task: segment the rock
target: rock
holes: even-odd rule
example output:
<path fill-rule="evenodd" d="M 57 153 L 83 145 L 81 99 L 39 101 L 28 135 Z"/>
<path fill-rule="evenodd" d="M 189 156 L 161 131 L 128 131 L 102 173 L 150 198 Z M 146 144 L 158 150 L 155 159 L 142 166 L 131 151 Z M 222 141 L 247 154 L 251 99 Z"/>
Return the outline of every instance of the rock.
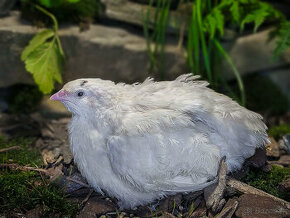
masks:
<path fill-rule="evenodd" d="M 279 145 L 273 137 L 269 137 L 269 139 L 271 143 L 266 143 L 266 155 L 269 157 L 275 158 L 279 158 L 280 156 Z"/>
<path fill-rule="evenodd" d="M 116 208 L 114 204 L 108 201 L 106 201 L 98 197 L 94 197 L 90 198 L 80 213 L 77 217 L 80 218 L 94 218 L 110 212 L 116 211 L 117 208 Z"/>
<path fill-rule="evenodd" d="M 257 148 L 255 154 L 251 157 L 249 158 L 245 161 L 247 166 L 252 166 L 258 168 L 263 167 L 265 164 L 267 160 L 266 152 L 264 148 Z"/>
<path fill-rule="evenodd" d="M 290 190 L 290 178 L 287 179 L 280 183 L 279 184 L 278 188 L 280 192 L 284 192 L 287 193 L 288 192 L 289 194 Z"/>
<path fill-rule="evenodd" d="M 234 64 L 238 70 L 241 75 L 245 75 L 254 72 L 260 72 L 269 69 L 277 67 L 286 65 L 290 63 L 290 59 L 287 57 L 290 57 L 290 48 L 286 51 L 283 57 L 273 62 L 273 52 L 276 46 L 275 40 L 269 41 L 269 34 L 273 28 L 272 28 L 252 34 L 251 34 L 238 37 L 233 43 L 223 44 L 224 47 L 228 52 Z M 223 67 L 224 77 L 228 79 L 233 79 L 235 78 L 232 70 L 226 62 L 224 62 Z"/>
<path fill-rule="evenodd" d="M 268 197 L 261 196 L 250 194 L 243 194 L 239 199 L 239 204 L 235 214 L 238 217 L 246 218 L 250 217 L 261 218 L 273 218 L 271 217 L 280 218 L 290 216 L 290 210 L 286 207 L 278 202 Z"/>
<path fill-rule="evenodd" d="M 289 166 L 290 164 L 290 155 L 282 155 L 279 160 L 275 161 L 269 161 L 269 162 L 271 165 L 276 164 L 281 165 L 285 167 Z"/>
<path fill-rule="evenodd" d="M 0 17 L 8 15 L 10 10 L 13 8 L 16 2 L 16 0 L 1 0 L 0 3 Z"/>
<path fill-rule="evenodd" d="M 59 28 L 59 33 L 66 58 L 66 64 L 63 75 L 63 81 L 67 82 L 74 79 L 89 77 L 98 77 L 104 79 L 109 79 L 118 82 L 125 82 L 132 83 L 138 81 L 142 81 L 149 76 L 148 71 L 150 65 L 150 61 L 147 50 L 146 39 L 139 35 L 143 35 L 143 31 L 134 29 L 128 30 L 122 29 L 118 27 L 105 26 L 98 24 L 93 24 L 88 31 L 79 33 L 79 27 L 71 25 Z M 20 61 L 20 56 L 25 46 L 27 46 L 29 41 L 39 30 L 21 21 L 19 13 L 13 12 L 10 16 L 0 20 L 0 87 L 6 87 L 13 84 L 22 83 L 33 83 L 32 76 L 25 71 L 24 64 Z M 188 72 L 186 61 L 182 53 L 176 53 L 176 45 L 165 45 L 165 65 L 166 79 L 172 79 L 177 77 L 181 72 Z M 159 72 L 152 76 L 159 78 Z"/>
<path fill-rule="evenodd" d="M 290 134 L 286 134 L 288 135 L 284 135 L 282 139 L 283 139 L 284 144 L 286 148 L 287 153 L 290 154 Z"/>
<path fill-rule="evenodd" d="M 149 1 L 147 1 L 147 4 L 141 4 L 128 0 L 101 0 L 101 1 L 105 6 L 106 10 L 104 14 L 105 17 L 111 19 L 143 27 L 144 21 L 144 12 L 146 15 L 146 13 L 148 9 Z M 176 29 L 180 26 L 184 19 L 179 11 L 170 10 L 168 16 L 167 28 L 167 32 L 172 33 L 176 33 Z M 149 19 L 149 23 L 152 24 L 154 20 L 155 7 L 151 7 L 151 13 Z M 191 8 L 193 6 L 191 5 L 187 5 Z"/>
<path fill-rule="evenodd" d="M 237 208 L 238 204 L 238 200 L 235 198 L 231 198 L 233 199 L 229 199 L 226 204 L 222 210 L 216 217 L 217 218 L 231 218 L 235 212 Z"/>

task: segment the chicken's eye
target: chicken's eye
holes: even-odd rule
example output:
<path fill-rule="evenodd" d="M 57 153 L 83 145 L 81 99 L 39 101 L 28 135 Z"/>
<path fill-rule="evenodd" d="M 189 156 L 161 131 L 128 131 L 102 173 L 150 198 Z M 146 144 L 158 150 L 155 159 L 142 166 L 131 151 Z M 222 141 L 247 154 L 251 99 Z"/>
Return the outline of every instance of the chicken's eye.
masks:
<path fill-rule="evenodd" d="M 78 97 L 81 97 L 85 94 L 84 93 L 83 91 L 79 91 L 77 94 Z"/>

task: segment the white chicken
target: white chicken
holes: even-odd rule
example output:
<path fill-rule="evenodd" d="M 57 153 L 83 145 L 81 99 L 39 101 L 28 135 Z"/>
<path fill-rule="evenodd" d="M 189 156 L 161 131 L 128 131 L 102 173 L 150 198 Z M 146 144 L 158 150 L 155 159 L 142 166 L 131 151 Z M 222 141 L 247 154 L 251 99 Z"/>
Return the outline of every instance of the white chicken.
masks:
<path fill-rule="evenodd" d="M 117 198 L 121 207 L 128 208 L 146 204 L 162 197 L 180 192 L 187 192 L 200 190 L 212 183 L 216 177 L 221 158 L 226 157 L 228 172 L 240 169 L 245 159 L 253 155 L 257 147 L 262 147 L 267 139 L 266 127 L 260 115 L 244 108 L 226 96 L 215 92 L 207 87 L 208 82 L 195 80 L 199 77 L 185 74 L 172 81 L 156 82 L 149 78 L 142 83 L 138 83 L 131 85 L 98 79 L 80 79 L 69 82 L 58 92 L 51 96 L 51 100 L 61 101 L 73 115 L 69 128 L 70 144 L 74 159 L 79 169 L 90 185 L 100 193 L 104 192 L 113 197 Z"/>

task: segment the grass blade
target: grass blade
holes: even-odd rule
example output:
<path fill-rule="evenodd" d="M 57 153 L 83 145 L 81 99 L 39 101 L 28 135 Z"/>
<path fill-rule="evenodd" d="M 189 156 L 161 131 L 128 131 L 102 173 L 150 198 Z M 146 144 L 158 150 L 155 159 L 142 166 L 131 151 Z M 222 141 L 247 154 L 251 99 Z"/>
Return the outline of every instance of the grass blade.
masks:
<path fill-rule="evenodd" d="M 231 59 L 227 52 L 226 52 L 218 41 L 214 39 L 215 44 L 218 50 L 225 58 L 228 63 L 232 69 L 235 76 L 237 80 L 239 89 L 240 89 L 241 97 L 241 103 L 244 107 L 245 105 L 246 100 L 244 87 L 242 79 L 237 69 Z"/>

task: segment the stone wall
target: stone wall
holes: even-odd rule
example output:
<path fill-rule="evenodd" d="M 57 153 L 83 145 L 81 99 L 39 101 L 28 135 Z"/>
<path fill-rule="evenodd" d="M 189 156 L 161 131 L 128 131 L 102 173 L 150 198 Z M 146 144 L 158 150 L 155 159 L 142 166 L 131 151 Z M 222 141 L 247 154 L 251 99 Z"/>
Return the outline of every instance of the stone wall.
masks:
<path fill-rule="evenodd" d="M 99 24 L 92 24 L 88 31 L 80 32 L 78 25 L 73 25 L 61 26 L 59 32 L 66 56 L 66 63 L 63 76 L 64 82 L 81 77 L 98 77 L 116 81 L 131 82 L 141 81 L 150 75 L 158 78 L 158 74 L 149 75 L 148 70 L 150 64 L 146 47 L 146 40 L 143 35 L 142 24 L 142 14 L 146 9 L 146 5 L 137 3 L 139 1 L 119 0 L 101 0 L 105 6 L 106 10 L 101 20 L 109 20 L 111 25 Z M 272 56 L 273 50 L 275 46 L 275 40 L 268 43 L 268 34 L 270 30 L 266 29 L 254 34 L 243 35 L 231 34 L 227 34 L 224 38 L 223 47 L 227 50 L 240 73 L 243 75 L 256 72 L 268 74 L 276 82 L 281 83 L 280 85 L 290 99 L 290 92 L 288 88 L 289 80 L 285 79 L 290 71 L 290 49 L 279 60 L 273 61 Z M 25 71 L 24 65 L 20 60 L 20 56 L 23 49 L 36 32 L 40 30 L 21 20 L 19 12 L 13 12 L 8 16 L 0 19 L 0 87 L 6 87 L 13 84 L 20 83 L 33 83 L 31 75 Z M 171 43 L 177 36 L 172 35 L 172 30 L 179 21 L 177 12 L 171 12 L 169 16 L 168 33 L 168 43 L 165 50 L 165 65 L 166 79 L 173 79 L 180 74 L 189 72 L 186 62 L 185 56 L 185 52 L 178 50 L 176 44 Z M 230 68 L 223 62 L 223 72 L 225 77 L 230 80 L 234 78 Z M 276 74 L 277 70 L 280 74 Z"/>

